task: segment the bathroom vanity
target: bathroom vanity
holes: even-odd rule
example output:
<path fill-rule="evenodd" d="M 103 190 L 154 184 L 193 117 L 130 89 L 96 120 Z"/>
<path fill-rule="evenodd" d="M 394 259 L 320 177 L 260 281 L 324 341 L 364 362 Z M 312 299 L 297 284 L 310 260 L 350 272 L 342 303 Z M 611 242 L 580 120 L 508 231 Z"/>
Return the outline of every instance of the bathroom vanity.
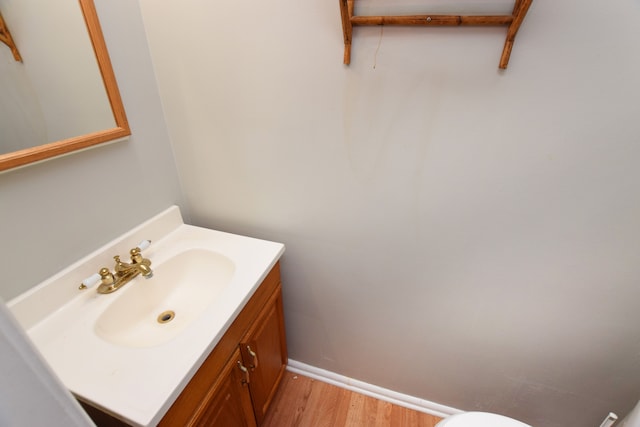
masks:
<path fill-rule="evenodd" d="M 285 249 L 282 244 L 184 224 L 178 208 L 174 206 L 123 235 L 7 304 L 52 369 L 99 426 L 256 426 L 262 422 L 280 382 L 287 362 L 279 261 Z M 88 279 L 100 270 L 103 279 L 116 258 L 116 266 L 135 267 L 140 255 L 150 262 L 150 268 L 113 293 L 101 294 L 93 287 L 85 288 Z M 118 256 L 128 252 L 135 253 L 130 262 L 121 263 Z M 152 241 L 148 249 L 137 243 L 144 239 Z"/>
<path fill-rule="evenodd" d="M 271 271 L 190 381 L 158 424 L 163 427 L 184 426 L 255 426 L 260 425 L 278 388 L 287 363 L 287 356 L 280 277 L 279 262 Z M 87 403 L 80 402 L 98 426 L 126 426 L 127 424 Z"/>

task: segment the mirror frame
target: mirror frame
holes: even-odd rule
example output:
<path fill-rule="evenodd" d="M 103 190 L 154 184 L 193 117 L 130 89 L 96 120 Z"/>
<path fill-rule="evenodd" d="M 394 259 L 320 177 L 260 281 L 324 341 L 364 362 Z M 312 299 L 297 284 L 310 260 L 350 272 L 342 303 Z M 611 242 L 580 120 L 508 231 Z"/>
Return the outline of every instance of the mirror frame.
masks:
<path fill-rule="evenodd" d="M 109 56 L 106 45 L 93 0 L 79 0 L 80 5 L 100 72 L 115 121 L 116 127 L 45 144 L 5 154 L 0 154 L 0 172 L 9 169 L 40 161 L 131 135 L 130 129 Z"/>

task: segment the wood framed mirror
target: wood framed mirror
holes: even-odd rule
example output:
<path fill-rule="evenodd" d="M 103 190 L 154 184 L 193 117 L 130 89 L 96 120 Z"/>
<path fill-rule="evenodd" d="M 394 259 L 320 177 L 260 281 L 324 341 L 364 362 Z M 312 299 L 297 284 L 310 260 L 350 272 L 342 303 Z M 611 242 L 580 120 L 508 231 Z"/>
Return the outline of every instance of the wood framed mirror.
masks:
<path fill-rule="evenodd" d="M 10 152 L 0 151 L 0 171 L 14 168 L 54 157 L 125 137 L 131 134 L 124 108 L 115 77 L 93 0 L 68 0 L 75 3 L 74 8 L 79 2 L 79 12 L 84 18 L 84 23 L 94 55 L 90 60 L 97 62 L 96 85 L 101 86 L 99 79 L 103 86 L 104 92 L 103 97 L 105 101 L 102 107 L 109 115 L 109 110 L 113 117 L 109 117 L 106 127 L 98 126 L 82 133 L 69 135 L 54 141 L 18 149 Z M 20 41 L 5 14 L 5 19 L 13 34 L 19 49 Z M 63 64 L 67 73 L 75 73 L 76 69 L 73 64 Z M 28 50 L 20 48 L 24 63 L 29 60 Z M 55 18 L 48 16 L 41 18 L 43 22 L 49 22 L 60 17 Z M 79 82 L 85 77 L 73 75 L 69 78 L 75 79 Z M 56 23 L 61 28 L 66 28 L 65 23 Z M 0 133 L 0 146 L 4 137 Z M 96 63 L 90 66 L 96 69 Z M 57 57 L 57 62 L 64 62 Z M 87 51 L 91 51 L 91 47 L 87 47 Z M 0 48 L 7 48 L 3 44 Z M 40 70 L 47 68 L 40 66 Z M 79 92 L 83 89 L 74 89 Z"/>

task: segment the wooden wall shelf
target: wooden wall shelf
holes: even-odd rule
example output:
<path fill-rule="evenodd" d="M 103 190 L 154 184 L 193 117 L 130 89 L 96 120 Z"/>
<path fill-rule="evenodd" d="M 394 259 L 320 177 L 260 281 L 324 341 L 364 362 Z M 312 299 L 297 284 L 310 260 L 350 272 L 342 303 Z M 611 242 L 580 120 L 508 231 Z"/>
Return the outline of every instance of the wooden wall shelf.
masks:
<path fill-rule="evenodd" d="M 499 69 L 506 69 L 508 64 L 515 38 L 518 31 L 533 0 L 514 0 L 514 7 L 511 15 L 441 15 L 433 14 L 397 16 L 354 16 L 354 0 L 339 0 L 341 12 L 344 41 L 344 64 L 349 64 L 351 58 L 352 30 L 354 26 L 394 25 L 399 26 L 508 26 L 507 35 L 499 65 Z"/>

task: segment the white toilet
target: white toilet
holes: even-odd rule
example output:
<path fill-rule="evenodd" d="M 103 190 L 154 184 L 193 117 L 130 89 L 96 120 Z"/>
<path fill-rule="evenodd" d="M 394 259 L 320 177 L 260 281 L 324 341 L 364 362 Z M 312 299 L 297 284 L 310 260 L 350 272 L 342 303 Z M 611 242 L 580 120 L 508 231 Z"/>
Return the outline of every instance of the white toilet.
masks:
<path fill-rule="evenodd" d="M 531 426 L 511 418 L 497 414 L 482 412 L 466 412 L 448 417 L 439 422 L 435 427 L 531 427 Z"/>
<path fill-rule="evenodd" d="M 435 427 L 532 427 L 529 425 L 508 417 L 491 413 L 481 412 L 466 412 L 447 417 L 439 422 Z M 615 423 L 615 427 L 640 427 L 640 400 L 634 408 L 619 424 Z"/>

